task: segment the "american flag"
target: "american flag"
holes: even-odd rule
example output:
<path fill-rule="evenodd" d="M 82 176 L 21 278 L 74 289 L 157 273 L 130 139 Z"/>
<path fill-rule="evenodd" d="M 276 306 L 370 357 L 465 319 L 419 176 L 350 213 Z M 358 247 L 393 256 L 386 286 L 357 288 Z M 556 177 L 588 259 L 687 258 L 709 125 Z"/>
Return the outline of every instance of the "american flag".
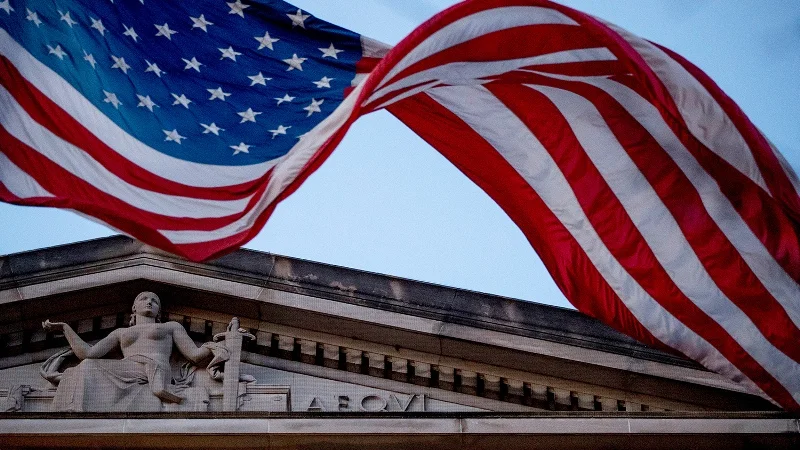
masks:
<path fill-rule="evenodd" d="M 260 229 L 274 206 L 322 162 L 357 116 L 385 107 L 431 144 L 495 199 L 527 236 L 564 293 L 578 309 L 646 343 L 678 351 L 790 410 L 800 410 L 800 256 L 798 179 L 781 155 L 725 94 L 703 72 L 674 53 L 591 16 L 544 0 L 472 0 L 460 3 L 428 20 L 375 64 L 387 47 L 320 21 L 305 12 L 279 2 L 115 2 L 59 3 L 48 7 L 0 1 L 3 97 L 0 173 L 4 201 L 62 206 L 85 212 L 143 240 L 198 260 L 240 245 Z"/>
<path fill-rule="evenodd" d="M 60 0 L 46 1 L 0 0 L 0 48 L 2 52 L 2 114 L 0 198 L 8 202 L 72 208 L 147 242 L 194 259 L 205 259 L 243 244 L 258 232 L 278 200 L 294 189 L 333 145 L 323 146 L 337 131 L 347 114 L 331 115 L 361 78 L 387 50 L 387 46 L 323 21 L 284 2 L 200 1 L 189 2 Z"/>

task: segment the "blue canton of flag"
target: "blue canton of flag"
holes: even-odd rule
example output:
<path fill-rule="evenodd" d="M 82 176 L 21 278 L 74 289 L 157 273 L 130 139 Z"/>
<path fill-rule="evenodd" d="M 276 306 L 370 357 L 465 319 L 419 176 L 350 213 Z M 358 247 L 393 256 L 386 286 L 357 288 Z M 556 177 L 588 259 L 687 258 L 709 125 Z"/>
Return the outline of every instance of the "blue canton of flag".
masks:
<path fill-rule="evenodd" d="M 83 94 L 94 106 L 137 140 L 158 151 L 184 160 L 219 165 L 246 165 L 273 160 L 287 153 L 304 133 L 308 132 L 340 104 L 356 73 L 355 65 L 362 57 L 360 36 L 318 19 L 282 1 L 270 1 L 267 8 L 255 2 L 118 0 L 114 2 L 89 0 L 27 1 L 0 1 L 0 23 L 12 39 Z"/>

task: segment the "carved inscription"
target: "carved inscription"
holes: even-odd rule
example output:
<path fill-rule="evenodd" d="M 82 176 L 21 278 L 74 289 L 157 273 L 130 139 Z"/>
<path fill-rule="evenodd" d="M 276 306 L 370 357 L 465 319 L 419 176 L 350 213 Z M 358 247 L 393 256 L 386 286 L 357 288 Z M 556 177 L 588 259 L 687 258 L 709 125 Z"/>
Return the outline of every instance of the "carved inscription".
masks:
<path fill-rule="evenodd" d="M 387 411 L 388 402 L 383 398 L 377 395 L 367 395 L 362 398 L 359 403 L 359 410 L 367 412 L 374 412 Z M 393 394 L 389 395 L 393 397 Z"/>
<path fill-rule="evenodd" d="M 390 411 L 397 412 L 419 411 L 423 412 L 426 411 L 425 400 L 425 394 L 393 394 L 385 395 L 373 394 L 353 396 L 354 395 L 342 395 L 337 394 L 330 396 L 318 397 L 313 397 L 306 408 L 307 411 L 312 412 L 337 411 L 342 412 L 386 412 Z"/>

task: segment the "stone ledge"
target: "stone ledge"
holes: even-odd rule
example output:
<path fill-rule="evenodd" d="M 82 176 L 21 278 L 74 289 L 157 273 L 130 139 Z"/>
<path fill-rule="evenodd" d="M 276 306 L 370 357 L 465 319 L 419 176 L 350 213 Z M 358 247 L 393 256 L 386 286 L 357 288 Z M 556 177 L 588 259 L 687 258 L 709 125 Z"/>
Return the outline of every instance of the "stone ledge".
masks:
<path fill-rule="evenodd" d="M 647 448 L 652 449 L 699 448 L 732 450 L 759 447 L 794 449 L 800 445 L 800 430 L 797 417 L 784 414 L 720 414 L 690 415 L 683 414 L 657 415 L 574 414 L 532 415 L 462 414 L 423 418 L 412 414 L 341 416 L 330 414 L 291 414 L 256 416 L 238 414 L 188 418 L 165 415 L 132 417 L 92 415 L 69 418 L 46 416 L 9 419 L 0 414 L 0 436 L 5 448 L 63 448 L 75 446 L 94 446 L 100 441 L 106 448 L 235 448 L 240 447 L 269 449 L 292 448 L 322 449 L 359 447 L 372 448 L 424 448 L 428 450 L 467 448 L 474 449 L 520 448 L 541 449 Z"/>
<path fill-rule="evenodd" d="M 195 415 L 162 413 L 121 415 L 110 413 L 72 414 L 39 413 L 35 414 L 16 413 L 13 417 L 0 413 L 0 435 L 85 434 L 284 434 L 496 434 L 671 434 L 790 434 L 800 437 L 800 419 L 783 414 L 773 418 L 765 415 L 746 416 L 742 414 L 667 414 L 663 415 L 611 414 L 547 414 L 441 413 L 385 413 L 381 414 L 335 413 L 269 413 L 246 414 L 240 413 Z"/>

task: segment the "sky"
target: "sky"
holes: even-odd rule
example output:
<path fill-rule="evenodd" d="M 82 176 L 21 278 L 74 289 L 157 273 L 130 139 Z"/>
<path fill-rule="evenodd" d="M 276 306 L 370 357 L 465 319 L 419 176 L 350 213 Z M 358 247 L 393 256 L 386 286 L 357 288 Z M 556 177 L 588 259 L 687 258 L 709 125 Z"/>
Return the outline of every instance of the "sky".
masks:
<path fill-rule="evenodd" d="M 388 113 L 381 111 L 360 118 L 325 164 L 305 182 L 297 192 L 280 204 L 264 229 L 246 248 L 548 304 L 569 307 L 524 236 L 498 206 L 439 154 Z M 740 1 L 736 0 L 572 0 L 562 4 L 593 14 L 680 53 L 708 73 L 785 155 L 795 169 L 800 169 L 800 11 L 795 0 Z M 429 17 L 456 2 L 444 0 L 296 0 L 292 3 L 313 15 L 388 44 L 396 44 Z M 0 203 L 0 255 L 112 235 L 112 230 L 70 212 L 46 208 L 22 207 Z"/>

